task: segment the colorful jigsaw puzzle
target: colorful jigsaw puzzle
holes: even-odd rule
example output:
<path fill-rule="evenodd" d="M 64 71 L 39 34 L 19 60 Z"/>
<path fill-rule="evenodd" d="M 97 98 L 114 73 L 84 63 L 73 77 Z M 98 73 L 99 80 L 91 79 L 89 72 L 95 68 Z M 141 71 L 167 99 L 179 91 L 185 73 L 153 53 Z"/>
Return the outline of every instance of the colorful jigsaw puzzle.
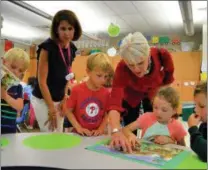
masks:
<path fill-rule="evenodd" d="M 87 147 L 86 149 L 97 152 L 128 160 L 140 163 L 142 163 L 146 164 L 160 168 L 173 168 L 178 169 L 181 162 L 188 156 L 192 155 L 192 153 L 188 151 L 185 151 L 179 147 L 178 147 L 174 145 L 158 145 L 151 142 L 146 141 L 142 141 L 138 142 L 132 154 L 125 153 L 122 151 L 112 150 L 109 146 L 107 141 L 100 142 L 92 146 Z M 192 161 L 197 163 L 196 164 L 200 161 L 194 160 Z M 187 166 L 190 163 L 186 162 Z"/>

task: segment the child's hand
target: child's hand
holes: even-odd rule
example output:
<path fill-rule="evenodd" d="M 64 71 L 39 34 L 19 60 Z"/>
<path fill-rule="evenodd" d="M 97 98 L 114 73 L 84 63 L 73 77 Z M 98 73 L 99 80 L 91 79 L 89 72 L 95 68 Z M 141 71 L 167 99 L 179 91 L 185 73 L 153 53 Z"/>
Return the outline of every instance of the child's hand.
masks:
<path fill-rule="evenodd" d="M 154 140 L 155 143 L 158 144 L 162 145 L 169 144 L 175 144 L 175 141 L 169 137 L 167 136 L 156 136 Z"/>
<path fill-rule="evenodd" d="M 137 141 L 138 143 L 137 138 L 137 136 L 132 133 L 132 135 L 131 133 L 128 137 L 129 142 L 130 142 L 132 147 L 135 148 L 136 146 Z"/>
<path fill-rule="evenodd" d="M 200 123 L 201 119 L 201 117 L 200 116 L 196 114 L 193 114 L 189 117 L 188 122 L 188 126 L 191 127 L 196 126 Z"/>
<path fill-rule="evenodd" d="M 105 130 L 105 128 L 100 127 L 96 130 L 93 130 L 92 132 L 92 136 L 96 136 L 103 135 Z"/>
<path fill-rule="evenodd" d="M 80 135 L 85 136 L 91 136 L 92 134 L 93 133 L 89 130 L 81 127 L 79 128 L 76 129 L 76 130 Z"/>

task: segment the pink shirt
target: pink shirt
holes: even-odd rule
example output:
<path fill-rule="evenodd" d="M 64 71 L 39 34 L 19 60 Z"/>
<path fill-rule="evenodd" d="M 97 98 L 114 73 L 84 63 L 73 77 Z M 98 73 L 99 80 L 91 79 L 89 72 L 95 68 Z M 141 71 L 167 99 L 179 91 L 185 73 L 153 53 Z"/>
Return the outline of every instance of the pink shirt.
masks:
<path fill-rule="evenodd" d="M 139 125 L 139 127 L 142 131 L 142 138 L 145 134 L 149 129 L 154 130 L 154 135 L 162 135 L 157 133 L 157 130 L 153 129 L 155 128 L 151 129 L 151 128 L 154 124 L 158 123 L 155 114 L 152 112 L 149 112 L 145 113 L 138 118 L 137 121 Z M 184 128 L 180 121 L 176 120 L 177 119 L 173 119 L 166 125 L 170 135 L 170 137 L 178 142 L 182 140 L 187 134 L 187 133 Z"/>

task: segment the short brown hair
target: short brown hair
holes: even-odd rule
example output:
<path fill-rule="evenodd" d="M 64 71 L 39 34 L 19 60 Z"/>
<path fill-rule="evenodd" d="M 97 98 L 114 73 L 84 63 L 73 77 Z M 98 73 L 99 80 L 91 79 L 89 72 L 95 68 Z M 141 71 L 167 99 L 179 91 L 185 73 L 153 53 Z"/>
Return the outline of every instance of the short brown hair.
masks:
<path fill-rule="evenodd" d="M 177 109 L 179 106 L 180 98 L 178 93 L 173 87 L 167 86 L 169 87 L 164 87 L 160 88 L 156 95 L 156 97 L 162 97 L 169 103 L 170 103 L 173 109 Z"/>
<path fill-rule="evenodd" d="M 57 34 L 58 28 L 58 27 L 61 21 L 68 21 L 68 23 L 74 27 L 75 33 L 74 31 L 74 36 L 72 40 L 75 41 L 79 39 L 82 33 L 82 29 L 79 21 L 75 13 L 69 10 L 60 10 L 62 11 L 58 11 L 55 15 L 52 22 L 51 29 L 51 39 L 55 40 L 55 41 L 59 39 L 58 32 Z"/>
<path fill-rule="evenodd" d="M 202 93 L 206 95 L 207 97 L 207 82 L 206 81 L 202 81 L 198 83 L 195 88 L 194 92 L 194 96 L 195 96 L 200 93 Z"/>

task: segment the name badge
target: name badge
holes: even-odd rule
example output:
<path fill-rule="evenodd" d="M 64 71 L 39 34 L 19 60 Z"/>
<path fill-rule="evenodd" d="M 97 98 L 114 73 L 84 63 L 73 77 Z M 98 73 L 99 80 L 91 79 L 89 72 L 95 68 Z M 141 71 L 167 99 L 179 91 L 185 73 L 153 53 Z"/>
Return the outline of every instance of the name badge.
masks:
<path fill-rule="evenodd" d="M 66 75 L 65 79 L 68 81 L 73 79 L 74 77 L 74 73 L 68 73 L 70 74 Z"/>

